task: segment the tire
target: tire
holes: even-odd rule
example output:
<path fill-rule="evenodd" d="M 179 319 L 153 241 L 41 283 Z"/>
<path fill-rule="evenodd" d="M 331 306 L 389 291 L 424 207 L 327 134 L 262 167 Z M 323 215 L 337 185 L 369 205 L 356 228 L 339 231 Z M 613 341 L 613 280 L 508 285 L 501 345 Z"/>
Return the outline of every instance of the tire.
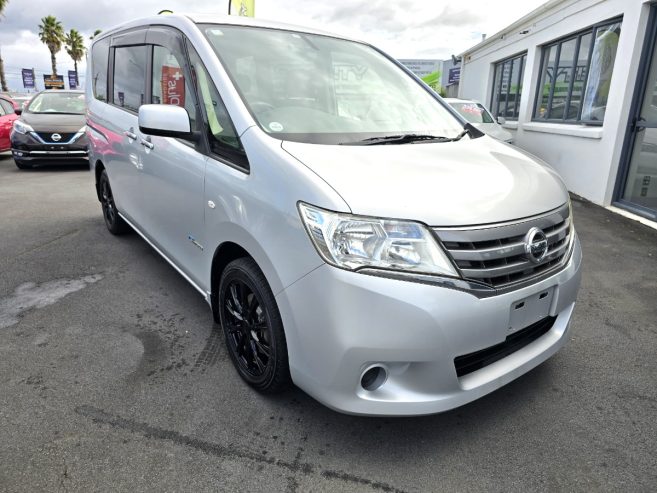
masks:
<path fill-rule="evenodd" d="M 106 170 L 103 170 L 99 180 L 99 196 L 103 213 L 104 220 L 108 230 L 115 235 L 120 235 L 125 234 L 131 231 L 130 227 L 119 215 L 114 200 L 108 176 Z"/>
<path fill-rule="evenodd" d="M 240 258 L 229 263 L 224 270 L 220 279 L 218 295 L 218 310 L 229 355 L 241 378 L 259 392 L 272 394 L 281 392 L 289 388 L 291 382 L 286 341 L 281 317 L 273 294 L 262 272 L 251 258 Z"/>
<path fill-rule="evenodd" d="M 18 169 L 25 170 L 34 168 L 32 164 L 25 163 L 24 161 L 14 159 L 14 161 Z"/>

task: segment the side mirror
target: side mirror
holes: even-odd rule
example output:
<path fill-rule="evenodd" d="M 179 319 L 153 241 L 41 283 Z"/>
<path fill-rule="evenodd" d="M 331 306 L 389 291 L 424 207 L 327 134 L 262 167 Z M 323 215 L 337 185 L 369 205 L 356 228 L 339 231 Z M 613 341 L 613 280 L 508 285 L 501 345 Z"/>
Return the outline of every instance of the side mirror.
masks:
<path fill-rule="evenodd" d="M 152 104 L 149 104 L 140 106 L 138 116 L 138 123 L 140 131 L 145 134 L 157 136 L 180 138 L 190 138 L 192 134 L 189 116 L 187 112 L 184 108 L 174 105 Z"/>
<path fill-rule="evenodd" d="M 498 117 L 497 120 L 498 124 L 503 125 L 506 123 L 506 119 L 503 117 Z"/>
<path fill-rule="evenodd" d="M 20 116 L 21 115 L 23 111 L 22 108 L 18 107 L 19 108 L 15 108 L 14 111 L 15 114 Z"/>

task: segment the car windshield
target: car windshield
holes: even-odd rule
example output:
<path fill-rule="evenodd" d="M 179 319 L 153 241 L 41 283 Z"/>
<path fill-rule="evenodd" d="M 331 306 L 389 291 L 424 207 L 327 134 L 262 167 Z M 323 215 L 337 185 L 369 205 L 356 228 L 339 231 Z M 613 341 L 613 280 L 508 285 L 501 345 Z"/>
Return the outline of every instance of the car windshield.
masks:
<path fill-rule="evenodd" d="M 450 102 L 450 105 L 462 116 L 470 123 L 494 123 L 494 119 L 482 104 L 474 102 Z"/>
<path fill-rule="evenodd" d="M 28 106 L 27 111 L 31 113 L 52 113 L 75 114 L 85 114 L 85 102 L 83 93 L 49 92 L 44 92 L 35 97 Z"/>
<path fill-rule="evenodd" d="M 338 144 L 361 142 L 368 138 L 416 134 L 424 136 L 431 135 L 454 138 L 463 130 L 462 124 L 424 87 L 378 51 L 367 45 L 326 36 L 263 28 L 217 25 L 200 25 L 202 30 L 222 62 L 243 100 L 263 130 L 276 138 L 309 143 Z"/>

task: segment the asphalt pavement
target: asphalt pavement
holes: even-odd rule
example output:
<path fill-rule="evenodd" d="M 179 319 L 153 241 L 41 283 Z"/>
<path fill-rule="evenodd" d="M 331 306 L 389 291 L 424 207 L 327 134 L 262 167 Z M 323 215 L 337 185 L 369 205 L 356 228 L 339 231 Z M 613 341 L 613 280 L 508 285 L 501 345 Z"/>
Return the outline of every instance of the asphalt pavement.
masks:
<path fill-rule="evenodd" d="M 500 390 L 457 410 L 434 416 L 393 419 L 354 417 L 330 411 L 297 389 L 275 397 L 261 396 L 242 383 L 231 365 L 219 330 L 200 295 L 136 234 L 116 238 L 106 231 L 88 169 L 55 167 L 20 172 L 8 155 L 0 155 L 0 491 L 282 491 L 413 492 L 436 491 L 655 491 L 657 479 L 657 231 L 583 201 L 574 202 L 575 223 L 584 249 L 583 282 L 572 324 L 571 341 L 550 360 Z"/>

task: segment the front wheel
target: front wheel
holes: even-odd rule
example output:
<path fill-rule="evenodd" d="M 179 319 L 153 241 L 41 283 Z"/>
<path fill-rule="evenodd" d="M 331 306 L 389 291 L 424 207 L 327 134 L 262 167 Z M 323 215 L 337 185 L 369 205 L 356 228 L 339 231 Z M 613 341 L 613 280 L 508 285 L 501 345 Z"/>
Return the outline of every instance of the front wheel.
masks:
<path fill-rule="evenodd" d="M 125 234 L 131 230 L 129 226 L 120 216 L 117 211 L 108 177 L 106 170 L 103 170 L 100 176 L 99 183 L 99 189 L 101 205 L 105 222 L 107 228 L 112 234 L 117 235 Z"/>
<path fill-rule="evenodd" d="M 220 318 L 229 354 L 241 378 L 257 390 L 264 393 L 278 393 L 289 387 L 290 379 L 287 348 L 282 321 L 272 292 L 263 274 L 254 261 L 249 258 L 240 258 L 228 264 L 221 277 L 218 297 Z"/>
<path fill-rule="evenodd" d="M 32 169 L 33 165 L 17 159 L 14 159 L 14 161 L 18 169 L 24 170 L 28 169 Z"/>

